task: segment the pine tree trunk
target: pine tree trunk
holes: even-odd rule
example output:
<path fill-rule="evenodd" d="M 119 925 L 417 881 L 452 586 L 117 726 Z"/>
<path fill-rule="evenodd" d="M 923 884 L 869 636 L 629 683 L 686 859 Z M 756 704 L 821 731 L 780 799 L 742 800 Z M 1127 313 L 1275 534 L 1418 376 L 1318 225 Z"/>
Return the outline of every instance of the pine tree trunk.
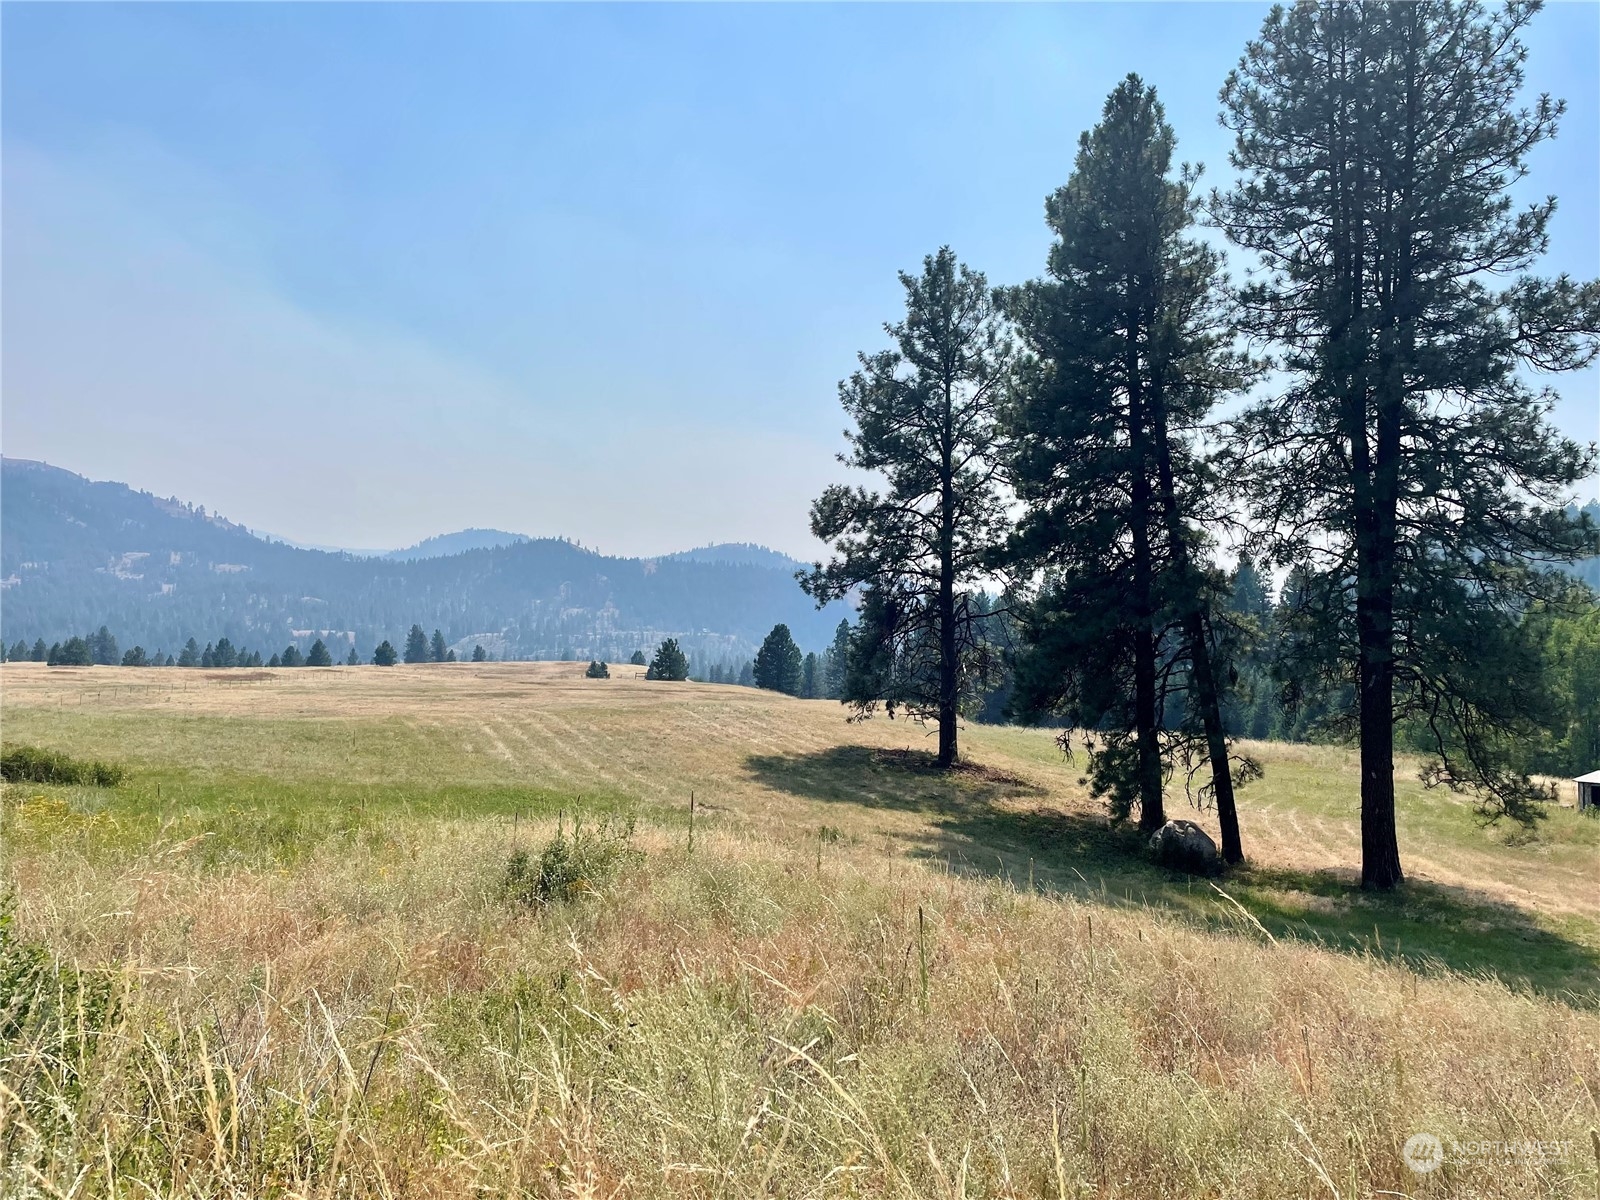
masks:
<path fill-rule="evenodd" d="M 1189 556 L 1177 500 L 1163 393 L 1159 382 L 1150 393 L 1162 507 L 1173 557 L 1173 567 L 1185 590 L 1184 599 L 1187 606 L 1183 624 L 1189 653 L 1191 677 L 1194 683 L 1194 700 L 1201 713 L 1211 771 L 1224 861 L 1233 865 L 1243 861 L 1242 843 L 1220 702 L 1220 691 L 1210 650 L 1209 632 L 1197 581 L 1191 577 Z"/>
<path fill-rule="evenodd" d="M 1126 371 L 1129 396 L 1129 434 L 1132 453 L 1130 526 L 1133 546 L 1133 567 L 1137 622 L 1135 637 L 1135 724 L 1141 831 L 1154 831 L 1166 823 L 1162 793 L 1163 774 L 1159 738 L 1159 713 L 1156 673 L 1154 578 L 1149 533 L 1152 494 L 1148 473 L 1150 459 L 1139 364 L 1137 322 L 1130 320 L 1127 331 Z"/>
<path fill-rule="evenodd" d="M 1373 889 L 1391 889 L 1403 880 L 1397 841 L 1393 763 L 1393 683 L 1392 638 L 1382 634 L 1388 617 L 1380 603 L 1358 600 L 1357 617 L 1360 634 L 1359 700 L 1362 836 L 1362 886 Z"/>
<path fill-rule="evenodd" d="M 1197 602 L 1186 616 L 1185 624 L 1190 653 L 1191 671 L 1196 686 L 1195 699 L 1201 711 L 1211 769 L 1224 861 L 1234 865 L 1243 861 L 1242 843 L 1226 739 L 1220 708 L 1220 693 L 1210 652 L 1208 624 Z"/>
<path fill-rule="evenodd" d="M 1155 639 L 1147 624 L 1137 631 L 1135 649 L 1135 716 L 1138 784 L 1140 800 L 1140 830 L 1148 832 L 1161 828 L 1166 822 L 1162 792 L 1162 766 L 1159 742 L 1156 695 Z"/>
<path fill-rule="evenodd" d="M 958 755 L 957 739 L 958 653 L 955 605 L 955 525 L 957 517 L 954 490 L 954 418 L 951 387 L 947 381 L 945 390 L 941 500 L 940 574 L 938 604 L 940 651 L 938 708 L 939 738 L 937 766 L 946 770 L 957 762 Z"/>
<path fill-rule="evenodd" d="M 1370 443 L 1365 425 L 1366 404 L 1361 402 L 1362 426 L 1352 440 L 1355 547 L 1358 711 L 1361 763 L 1362 835 L 1362 886 L 1374 889 L 1392 889 L 1403 880 L 1397 843 L 1393 759 L 1395 662 L 1394 601 L 1397 560 L 1397 524 L 1400 446 L 1399 403 L 1391 364 L 1380 363 L 1378 374 L 1381 386 L 1376 402 L 1375 437 Z M 1354 416 L 1354 403 L 1346 409 Z"/>
<path fill-rule="evenodd" d="M 940 672 L 938 718 L 939 728 L 938 767 L 949 768 L 957 762 L 957 647 L 953 579 L 953 572 L 947 567 L 942 573 L 940 593 Z"/>

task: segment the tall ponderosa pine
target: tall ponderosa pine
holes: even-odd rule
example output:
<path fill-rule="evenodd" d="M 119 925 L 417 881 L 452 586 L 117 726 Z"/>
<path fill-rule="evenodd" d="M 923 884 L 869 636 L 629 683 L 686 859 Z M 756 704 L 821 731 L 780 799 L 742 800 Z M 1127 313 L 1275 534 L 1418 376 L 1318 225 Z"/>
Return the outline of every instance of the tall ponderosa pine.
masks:
<path fill-rule="evenodd" d="M 393 645 L 386 638 L 376 647 L 372 660 L 373 664 L 382 667 L 387 667 L 395 665 L 398 655 Z"/>
<path fill-rule="evenodd" d="M 432 634 L 429 651 L 431 662 L 446 662 L 449 651 L 441 630 L 437 629 Z"/>
<path fill-rule="evenodd" d="M 1004 324 L 984 275 L 959 264 L 948 247 L 925 259 L 921 276 L 900 275 L 908 306 L 904 321 L 884 326 L 896 348 L 860 356 L 861 368 L 839 386 L 841 402 L 857 428 L 846 432 L 852 451 L 840 461 L 886 479 L 885 493 L 834 485 L 813 505 L 811 524 L 816 537 L 833 544 L 837 557 L 801 576 L 802 585 L 820 604 L 863 590 L 863 620 L 854 640 L 853 659 L 871 668 L 849 671 L 844 699 L 864 715 L 880 703 L 939 721 L 938 765 L 948 768 L 957 760 L 957 720 L 964 701 L 972 698 L 970 658 L 975 646 L 970 590 L 984 572 L 984 555 L 1005 530 L 997 415 L 1009 366 L 1009 347 Z"/>
<path fill-rule="evenodd" d="M 1209 500 L 1207 472 L 1195 449 L 1196 430 L 1218 399 L 1243 385 L 1247 364 L 1228 348 L 1217 256 L 1190 236 L 1196 207 L 1189 178 L 1172 175 L 1173 134 L 1153 90 L 1131 75 L 1108 97 L 1100 124 L 1082 136 L 1072 176 L 1047 202 L 1047 218 L 1057 238 L 1049 253 L 1049 276 L 1008 293 L 1008 302 L 1029 352 L 1020 374 L 1013 411 L 1016 489 L 1026 508 L 1011 545 L 1017 561 L 1046 577 L 1028 622 L 1031 647 L 1019 666 L 1016 708 L 1054 709 L 1092 729 L 1090 777 L 1119 813 L 1138 803 L 1142 828 L 1164 823 L 1163 782 L 1174 754 L 1208 759 L 1226 860 L 1243 858 L 1210 617 L 1214 579 L 1195 520 Z M 1163 729 L 1167 694 L 1184 688 L 1191 729 Z"/>
<path fill-rule="evenodd" d="M 1517 211 L 1509 195 L 1535 145 L 1553 135 L 1563 106 L 1541 95 L 1530 109 L 1518 108 L 1524 54 L 1516 36 L 1538 6 L 1516 3 L 1490 14 L 1481 5 L 1433 0 L 1396 4 L 1335 0 L 1274 10 L 1223 89 L 1224 121 L 1235 133 L 1239 184 L 1215 199 L 1218 218 L 1231 239 L 1260 256 L 1266 273 L 1242 296 L 1253 332 L 1279 346 L 1291 384 L 1251 409 L 1238 425 L 1235 473 L 1265 534 L 1259 544 L 1275 564 L 1304 564 L 1320 602 L 1303 610 L 1313 627 L 1303 631 L 1324 684 L 1353 684 L 1361 760 L 1362 880 L 1367 887 L 1390 888 L 1403 879 L 1396 834 L 1393 748 L 1397 720 L 1426 729 L 1434 755 L 1427 780 L 1476 790 L 1486 815 L 1531 818 L 1536 790 L 1505 753 L 1514 739 L 1529 736 L 1544 706 L 1535 649 L 1517 617 L 1554 588 L 1547 564 L 1593 550 L 1593 531 L 1565 516 L 1560 505 L 1593 459 L 1546 422 L 1551 394 L 1529 389 L 1518 369 L 1567 370 L 1592 361 L 1600 318 L 1600 286 L 1522 276 L 1544 250 L 1553 198 Z"/>
<path fill-rule="evenodd" d="M 802 683 L 803 657 L 786 624 L 777 624 L 764 640 L 755 659 L 753 669 L 756 686 L 793 695 L 800 693 Z"/>

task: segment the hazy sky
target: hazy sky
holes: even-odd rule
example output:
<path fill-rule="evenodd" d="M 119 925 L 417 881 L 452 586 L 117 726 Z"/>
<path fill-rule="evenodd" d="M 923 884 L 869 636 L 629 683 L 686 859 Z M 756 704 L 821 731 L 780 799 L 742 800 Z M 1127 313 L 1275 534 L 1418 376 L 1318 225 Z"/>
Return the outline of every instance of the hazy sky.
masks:
<path fill-rule="evenodd" d="M 1041 202 L 1069 173 L 1076 140 L 1121 75 L 1134 69 L 1159 88 L 1186 157 L 1225 177 L 1228 137 L 1216 124 L 1218 88 L 1265 12 L 1265 5 L 865 6 L 11 5 L 3 5 L 3 415 L 3 451 L 206 504 L 232 519 L 297 540 L 357 547 L 390 547 L 469 524 L 572 537 L 611 553 L 655 553 L 712 541 L 751 540 L 809 557 L 808 501 L 841 472 L 837 381 L 901 307 L 896 274 L 945 242 L 997 283 L 1037 274 L 1048 243 Z M 1538 150 L 1526 194 L 1560 196 L 1549 269 L 1600 275 L 1600 4 L 1559 2 L 1537 18 L 1530 36 L 1529 87 L 1565 96 L 1571 108 L 1559 140 Z M 1585 441 L 1600 434 L 1600 374 L 1563 379 L 1559 424 Z"/>

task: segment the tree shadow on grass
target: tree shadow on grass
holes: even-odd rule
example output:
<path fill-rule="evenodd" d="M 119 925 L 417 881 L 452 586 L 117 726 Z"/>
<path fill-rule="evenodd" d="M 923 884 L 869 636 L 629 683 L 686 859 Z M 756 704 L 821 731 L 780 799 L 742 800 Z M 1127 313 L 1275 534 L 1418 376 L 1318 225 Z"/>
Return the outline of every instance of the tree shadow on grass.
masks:
<path fill-rule="evenodd" d="M 1106 815 L 1053 806 L 1043 788 L 1003 772 L 972 764 L 941 773 L 928 753 L 845 746 L 808 754 L 751 756 L 745 763 L 757 782 L 807 799 L 924 814 L 929 828 L 901 838 L 909 855 L 945 864 L 953 872 L 988 877 L 1115 906 L 1154 909 L 1247 936 L 1306 942 L 1336 951 L 1400 961 L 1419 971 L 1448 970 L 1489 978 L 1582 1008 L 1600 1007 L 1600 955 L 1593 938 L 1568 936 L 1547 919 L 1469 888 L 1412 879 L 1394 893 L 1363 893 L 1353 869 L 1304 871 L 1246 865 L 1213 883 L 1164 869 L 1148 861 L 1138 830 L 1111 822 Z"/>
<path fill-rule="evenodd" d="M 841 746 L 810 754 L 749 756 L 745 764 L 755 778 L 766 786 L 808 798 L 910 812 L 955 813 L 983 807 L 1010 796 L 1042 798 L 1048 794 L 1036 785 L 993 769 L 963 763 L 948 771 L 938 770 L 934 754 L 917 750 L 882 750 L 864 746 Z"/>

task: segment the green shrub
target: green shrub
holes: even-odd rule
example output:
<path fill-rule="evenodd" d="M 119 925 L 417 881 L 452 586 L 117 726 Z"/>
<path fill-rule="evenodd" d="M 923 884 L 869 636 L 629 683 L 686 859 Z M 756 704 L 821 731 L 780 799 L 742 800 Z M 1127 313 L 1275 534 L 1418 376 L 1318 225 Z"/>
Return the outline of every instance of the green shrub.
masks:
<path fill-rule="evenodd" d="M 625 868 L 642 860 L 643 854 L 630 843 L 635 828 L 632 819 L 620 824 L 608 818 L 586 830 L 576 822 L 570 834 L 562 829 L 544 846 L 536 862 L 526 851 L 516 851 L 507 862 L 501 884 L 502 895 L 518 903 L 536 907 L 597 893 Z"/>
<path fill-rule="evenodd" d="M 32 747 L 10 747 L 0 754 L 0 777 L 7 781 L 104 787 L 115 787 L 123 781 L 126 773 L 122 767 L 97 761 L 88 762 L 75 759 L 63 753 Z"/>

